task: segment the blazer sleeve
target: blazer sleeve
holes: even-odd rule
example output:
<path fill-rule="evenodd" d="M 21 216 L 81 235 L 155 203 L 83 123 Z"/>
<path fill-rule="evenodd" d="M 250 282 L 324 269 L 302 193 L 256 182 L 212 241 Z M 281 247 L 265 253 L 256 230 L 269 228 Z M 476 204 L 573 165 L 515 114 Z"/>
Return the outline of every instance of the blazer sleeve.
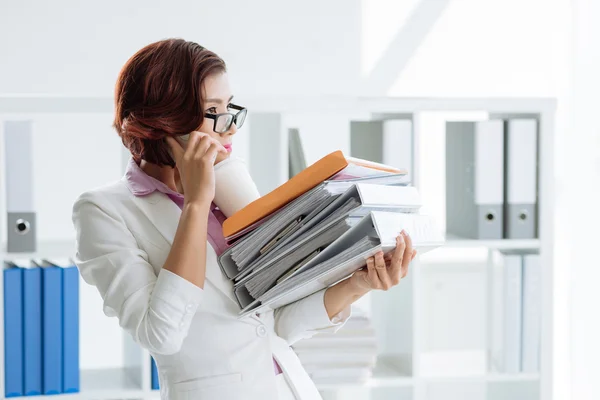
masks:
<path fill-rule="evenodd" d="M 300 340 L 309 338 L 320 332 L 325 332 L 334 333 L 341 328 L 351 315 L 351 306 L 349 306 L 330 319 L 326 310 L 324 302 L 324 296 L 326 288 L 311 295 L 280 308 L 274 310 L 275 332 L 284 339 L 291 345 Z"/>
<path fill-rule="evenodd" d="M 179 351 L 187 335 L 194 315 L 203 296 L 203 290 L 199 287 L 176 274 L 164 269 L 156 274 L 153 266 L 149 264 L 147 254 L 138 247 L 136 240 L 117 211 L 113 203 L 106 200 L 102 201 L 101 194 L 90 192 L 79 197 L 73 207 L 73 223 L 76 231 L 77 245 L 76 263 L 84 280 L 98 289 L 103 300 L 103 312 L 110 317 L 117 317 L 122 328 L 131 334 L 135 341 L 148 350 L 157 354 L 173 354 Z"/>

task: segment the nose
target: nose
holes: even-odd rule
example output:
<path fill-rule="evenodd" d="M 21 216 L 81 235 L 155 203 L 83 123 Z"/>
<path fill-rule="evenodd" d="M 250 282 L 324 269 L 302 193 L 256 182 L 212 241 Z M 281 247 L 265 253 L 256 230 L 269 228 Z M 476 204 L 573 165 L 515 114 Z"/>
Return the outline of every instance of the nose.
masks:
<path fill-rule="evenodd" d="M 233 122 L 230 127 L 230 129 L 225 133 L 230 136 L 236 134 L 238 129 L 235 123 L 236 122 Z"/>

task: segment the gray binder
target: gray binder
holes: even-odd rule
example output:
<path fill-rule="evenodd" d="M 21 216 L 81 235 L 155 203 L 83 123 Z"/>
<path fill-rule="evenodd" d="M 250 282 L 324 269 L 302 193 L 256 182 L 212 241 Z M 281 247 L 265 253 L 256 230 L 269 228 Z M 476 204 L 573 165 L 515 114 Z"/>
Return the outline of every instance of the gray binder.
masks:
<path fill-rule="evenodd" d="M 7 201 L 7 252 L 34 252 L 36 248 L 36 217 L 33 204 L 33 167 L 32 144 L 32 121 L 7 121 L 4 125 L 5 169 Z"/>
<path fill-rule="evenodd" d="M 299 130 L 295 128 L 289 128 L 288 131 L 289 162 L 289 179 L 296 175 L 307 167 L 301 138 Z"/>
<path fill-rule="evenodd" d="M 473 122 L 446 122 L 446 229 L 448 233 L 471 239 L 501 239 L 503 235 L 504 168 L 504 132 L 502 119 Z"/>
<path fill-rule="evenodd" d="M 504 226 L 504 237 L 512 239 L 529 239 L 537 237 L 537 149 L 538 145 L 537 136 L 537 120 L 529 118 L 530 119 L 511 119 L 505 122 L 506 134 L 505 171 L 506 175 L 504 213 L 505 217 Z"/>
<path fill-rule="evenodd" d="M 406 114 L 380 114 L 373 116 L 379 119 L 368 121 L 351 121 L 351 148 L 350 152 L 351 156 L 392 166 L 400 169 L 407 170 L 407 178 L 409 182 L 413 181 L 414 174 L 413 155 L 413 142 L 412 121 Z"/>

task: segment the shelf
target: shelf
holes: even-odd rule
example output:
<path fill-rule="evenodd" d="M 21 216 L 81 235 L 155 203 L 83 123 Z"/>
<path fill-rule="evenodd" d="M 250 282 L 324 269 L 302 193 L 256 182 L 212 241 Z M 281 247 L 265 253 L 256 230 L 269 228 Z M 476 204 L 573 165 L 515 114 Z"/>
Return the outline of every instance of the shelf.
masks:
<path fill-rule="evenodd" d="M 539 380 L 540 376 L 538 373 L 524 373 L 512 374 L 491 373 L 483 375 L 475 375 L 453 376 L 436 376 L 420 377 L 419 379 L 426 382 L 469 382 L 533 382 Z"/>
<path fill-rule="evenodd" d="M 359 387 L 397 387 L 412 386 L 414 379 L 406 370 L 406 368 L 402 368 L 400 363 L 390 357 L 379 357 L 371 378 L 364 382 L 317 383 L 318 390 L 335 390 L 344 388 Z"/>
<path fill-rule="evenodd" d="M 52 395 L 12 397 L 10 399 L 43 400 L 61 398 L 73 400 L 84 400 L 103 399 L 107 400 L 128 399 L 142 399 L 146 397 L 146 393 L 131 379 L 127 375 L 126 371 L 121 368 L 111 368 L 113 369 L 81 370 L 81 389 L 79 393 Z"/>
<path fill-rule="evenodd" d="M 6 253 L 6 243 L 2 243 L 0 250 L 0 260 L 30 259 L 39 258 L 66 258 L 73 257 L 76 252 L 76 245 L 75 240 L 63 240 L 59 241 L 39 241 L 35 252 L 13 253 Z"/>
<path fill-rule="evenodd" d="M 496 239 L 498 240 L 474 239 L 465 238 L 451 234 L 446 234 L 446 242 L 443 247 L 452 247 L 469 248 L 484 247 L 494 249 L 519 250 L 540 249 L 540 239 Z"/>

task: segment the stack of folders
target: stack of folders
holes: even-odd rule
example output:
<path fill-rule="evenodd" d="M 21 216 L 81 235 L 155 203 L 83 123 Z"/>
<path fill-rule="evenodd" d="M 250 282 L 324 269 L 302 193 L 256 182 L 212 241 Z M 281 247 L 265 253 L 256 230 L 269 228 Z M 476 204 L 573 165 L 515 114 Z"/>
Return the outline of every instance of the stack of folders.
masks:
<path fill-rule="evenodd" d="M 538 165 L 538 123 L 536 119 L 529 118 L 493 119 L 485 121 L 465 122 L 452 121 L 446 123 L 446 200 L 447 230 L 450 234 L 473 239 L 532 239 L 538 237 L 537 215 L 538 185 L 537 169 Z"/>
<path fill-rule="evenodd" d="M 334 334 L 330 333 L 320 333 L 309 339 L 302 340 L 294 344 L 293 348 L 304 367 L 314 382 L 318 384 L 363 383 L 371 377 L 377 356 L 377 344 L 375 331 L 367 314 L 359 308 L 353 306 L 352 317 L 341 329 Z"/>
<path fill-rule="evenodd" d="M 257 213 L 243 223 L 238 223 L 239 231 L 255 223 L 253 229 L 247 232 L 219 257 L 219 263 L 225 275 L 234 281 L 234 292 L 242 311 L 242 316 L 268 309 L 275 309 L 310 295 L 343 279 L 365 265 L 366 259 L 380 250 L 387 252 L 394 248 L 396 237 L 403 228 L 411 235 L 415 247 L 422 252 L 442 245 L 443 237 L 430 217 L 419 214 L 420 197 L 415 187 L 409 186 L 404 172 L 382 165 L 344 158 L 335 169 L 327 169 L 327 163 L 333 157 L 339 157 L 342 152 L 336 152 L 313 164 L 286 183 L 233 215 L 224 223 L 224 232 L 229 239 L 237 233 L 227 227 L 228 220 L 242 221 L 247 208 L 273 210 L 269 216 Z M 297 197 L 286 199 L 285 194 L 292 189 L 297 191 Z M 306 190 L 298 192 L 297 184 L 304 184 Z M 305 172 L 318 171 L 320 178 Z"/>
<path fill-rule="evenodd" d="M 511 373 L 539 373 L 540 361 L 541 321 L 541 265 L 539 253 L 496 252 L 493 257 L 492 272 L 492 309 L 491 366 L 496 372 Z"/>
<path fill-rule="evenodd" d="M 3 273 L 4 283 L 5 368 L 5 397 L 44 395 L 79 392 L 80 386 L 79 363 L 79 272 L 70 260 L 16 260 L 11 262 L 6 262 Z"/>

